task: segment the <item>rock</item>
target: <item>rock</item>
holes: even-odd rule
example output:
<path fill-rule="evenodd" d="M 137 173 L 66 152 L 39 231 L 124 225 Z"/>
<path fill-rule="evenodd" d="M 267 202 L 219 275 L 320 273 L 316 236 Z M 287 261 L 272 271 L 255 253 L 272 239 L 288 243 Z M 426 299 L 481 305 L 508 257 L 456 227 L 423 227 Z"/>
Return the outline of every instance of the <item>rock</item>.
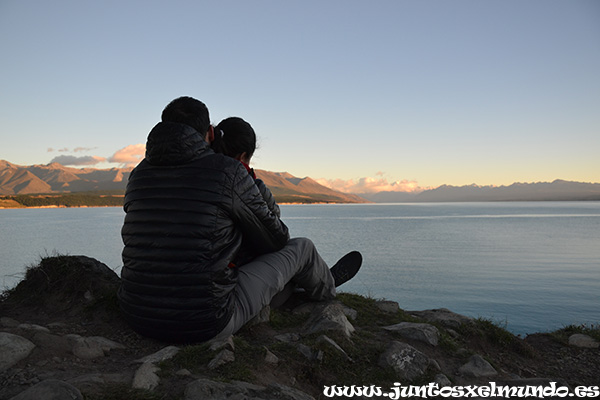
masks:
<path fill-rule="evenodd" d="M 396 341 L 392 341 L 381 355 L 379 359 L 379 365 L 383 367 L 391 367 L 397 372 L 399 379 L 411 381 L 424 374 L 430 363 L 430 361 L 428 357 L 413 347 L 405 343 Z"/>
<path fill-rule="evenodd" d="M 87 394 L 91 392 L 100 393 L 110 384 L 114 384 L 129 385 L 132 380 L 132 374 L 127 372 L 125 373 L 95 373 L 78 376 L 67 380 L 66 382 L 74 386 L 83 393 Z"/>
<path fill-rule="evenodd" d="M 17 326 L 21 324 L 17 321 L 11 318 L 5 317 L 1 317 L 0 320 L 0 324 L 2 327 L 11 328 L 17 327 Z"/>
<path fill-rule="evenodd" d="M 314 313 L 316 308 L 320 306 L 320 304 L 316 302 L 303 302 L 294 308 L 292 311 L 293 314 L 312 314 Z"/>
<path fill-rule="evenodd" d="M 140 389 L 153 390 L 159 385 L 160 379 L 156 373 L 159 371 L 159 368 L 150 362 L 144 362 L 136 371 L 133 379 L 132 386 L 133 388 Z"/>
<path fill-rule="evenodd" d="M 450 328 L 447 328 L 446 331 L 452 338 L 457 339 L 460 337 L 459 333 L 454 330 Z"/>
<path fill-rule="evenodd" d="M 81 335 L 73 334 L 67 334 L 63 336 L 63 337 L 68 340 L 71 345 L 71 346 L 75 344 L 78 341 L 83 338 Z"/>
<path fill-rule="evenodd" d="M 106 352 L 117 349 L 125 349 L 125 346 L 119 343 L 100 336 L 92 336 L 85 339 L 88 343 L 91 343 L 102 348 Z"/>
<path fill-rule="evenodd" d="M 316 342 L 321 344 L 325 344 L 327 346 L 331 348 L 336 352 L 341 355 L 347 360 L 352 361 L 352 360 L 342 348 L 333 340 L 327 336 L 326 335 L 322 335 L 318 337 Z"/>
<path fill-rule="evenodd" d="M 439 387 L 447 387 L 452 386 L 452 384 L 450 380 L 448 379 L 446 375 L 442 374 L 437 374 L 434 379 L 434 383 L 437 383 Z"/>
<path fill-rule="evenodd" d="M 104 357 L 105 354 L 103 349 L 99 346 L 94 345 L 86 341 L 85 338 L 82 338 L 74 344 L 72 348 L 72 353 L 77 357 L 85 360 L 89 360 L 97 358 Z"/>
<path fill-rule="evenodd" d="M 73 354 L 79 358 L 84 359 L 92 359 L 102 357 L 111 350 L 116 349 L 122 349 L 126 347 L 118 343 L 102 337 L 95 336 L 93 337 L 80 337 L 75 339 L 72 350 Z"/>
<path fill-rule="evenodd" d="M 335 331 L 340 332 L 349 338 L 355 329 L 346 317 L 340 304 L 334 303 L 329 303 L 315 310 L 318 311 L 310 317 L 304 326 L 304 330 L 307 334 L 330 331 Z"/>
<path fill-rule="evenodd" d="M 311 314 L 318 313 L 324 307 L 323 303 L 315 302 L 307 302 L 299 305 L 292 310 L 293 314 Z M 345 316 L 355 321 L 358 315 L 357 311 L 345 305 L 339 301 L 334 300 L 327 303 L 328 304 L 334 304 L 340 306 Z"/>
<path fill-rule="evenodd" d="M 301 337 L 299 334 L 295 333 L 284 333 L 286 334 L 282 334 L 274 336 L 275 339 L 281 342 L 287 343 L 300 341 Z"/>
<path fill-rule="evenodd" d="M 148 362 L 152 363 L 156 363 L 170 359 L 174 357 L 179 351 L 179 347 L 173 346 L 168 346 L 154 353 L 144 357 L 140 359 L 135 360 L 134 363 L 144 363 Z"/>
<path fill-rule="evenodd" d="M 45 350 L 49 350 L 55 353 L 59 353 L 63 354 L 70 353 L 72 349 L 72 344 L 68 339 L 63 336 L 59 336 L 54 334 L 43 332 L 37 332 L 31 340 L 36 345 L 41 348 Z"/>
<path fill-rule="evenodd" d="M 265 347 L 266 352 L 264 360 L 267 364 L 270 364 L 275 365 L 279 363 L 279 358 Z"/>
<path fill-rule="evenodd" d="M 226 349 L 225 349 L 220 352 L 209 362 L 208 367 L 210 370 L 215 369 L 227 363 L 232 362 L 236 359 L 235 358 L 234 353 Z"/>
<path fill-rule="evenodd" d="M 303 344 L 297 344 L 296 347 L 300 353 L 306 357 L 309 361 L 322 361 L 323 357 L 323 353 L 322 351 L 313 349 Z"/>
<path fill-rule="evenodd" d="M 233 335 L 231 335 L 226 338 L 222 339 L 223 338 L 214 339 L 210 341 L 209 342 L 209 350 L 212 351 L 216 351 L 224 348 L 229 350 L 231 351 L 235 351 L 235 345 L 233 339 Z"/>
<path fill-rule="evenodd" d="M 434 359 L 430 359 L 430 367 L 435 371 L 441 371 L 441 368 L 438 362 Z"/>
<path fill-rule="evenodd" d="M 408 311 L 409 314 L 413 316 L 424 320 L 430 322 L 437 322 L 447 328 L 456 329 L 460 327 L 460 325 L 470 323 L 472 322 L 472 318 L 462 315 L 453 312 L 445 308 L 441 308 L 439 309 L 433 309 L 421 311 Z"/>
<path fill-rule="evenodd" d="M 49 379 L 41 382 L 20 393 L 16 396 L 11 398 L 11 400 L 83 400 L 83 397 L 80 391 L 75 387 L 65 382 L 58 380 Z"/>
<path fill-rule="evenodd" d="M 182 376 L 191 376 L 192 374 L 189 370 L 184 368 L 185 369 L 181 369 L 175 372 L 175 375 Z"/>
<path fill-rule="evenodd" d="M 485 377 L 494 376 L 499 373 L 484 359 L 479 355 L 473 355 L 468 362 L 459 368 L 458 372 L 463 375 L 473 377 Z"/>
<path fill-rule="evenodd" d="M 33 324 L 27 324 L 23 323 L 18 325 L 18 328 L 23 330 L 40 332 L 44 332 L 48 333 L 51 331 L 47 328 L 39 325 Z"/>
<path fill-rule="evenodd" d="M 399 311 L 400 307 L 398 302 L 392 301 L 382 300 L 378 300 L 375 304 L 378 309 L 384 312 L 389 313 L 394 313 L 398 311 Z"/>
<path fill-rule="evenodd" d="M 600 343 L 591 337 L 587 335 L 581 334 L 574 334 L 569 337 L 568 342 L 570 346 L 578 347 L 583 348 L 600 348 Z"/>
<path fill-rule="evenodd" d="M 1 372 L 9 368 L 21 360 L 29 356 L 35 347 L 35 344 L 28 340 L 20 336 L 4 332 L 0 332 L 0 372 Z"/>
<path fill-rule="evenodd" d="M 402 337 L 423 342 L 434 346 L 438 346 L 439 336 L 439 332 L 437 328 L 429 324 L 422 323 L 402 322 L 394 325 L 383 327 L 386 330 L 399 333 Z"/>
<path fill-rule="evenodd" d="M 248 327 L 256 325 L 262 323 L 269 322 L 270 320 L 270 306 L 268 305 L 264 307 L 263 307 L 260 312 L 246 323 L 245 326 Z"/>
<path fill-rule="evenodd" d="M 463 347 L 461 347 L 456 350 L 456 355 L 462 358 L 464 358 L 471 355 L 471 351 Z"/>
<path fill-rule="evenodd" d="M 60 322 L 54 322 L 47 324 L 48 328 L 52 330 L 53 329 L 63 329 L 67 327 L 68 326 L 64 323 Z"/>
<path fill-rule="evenodd" d="M 358 312 L 355 310 L 340 303 L 341 306 L 344 314 L 347 317 L 355 321 L 358 315 Z"/>

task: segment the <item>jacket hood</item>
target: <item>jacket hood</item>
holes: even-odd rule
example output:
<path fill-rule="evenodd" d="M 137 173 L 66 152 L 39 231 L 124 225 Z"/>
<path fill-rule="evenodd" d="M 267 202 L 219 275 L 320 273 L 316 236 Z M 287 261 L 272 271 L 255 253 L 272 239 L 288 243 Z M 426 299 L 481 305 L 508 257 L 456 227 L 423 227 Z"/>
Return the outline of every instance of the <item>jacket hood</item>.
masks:
<path fill-rule="evenodd" d="M 190 126 L 181 123 L 165 122 L 160 122 L 152 129 L 147 138 L 145 158 L 151 165 L 176 165 L 185 164 L 195 160 L 201 156 L 210 147 L 199 132 Z"/>

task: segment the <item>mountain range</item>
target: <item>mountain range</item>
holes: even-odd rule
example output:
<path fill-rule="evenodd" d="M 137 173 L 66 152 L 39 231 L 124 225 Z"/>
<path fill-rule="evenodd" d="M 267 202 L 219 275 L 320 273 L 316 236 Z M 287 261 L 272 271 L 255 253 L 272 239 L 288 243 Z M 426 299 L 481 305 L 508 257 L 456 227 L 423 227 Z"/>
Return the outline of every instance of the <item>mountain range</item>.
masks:
<path fill-rule="evenodd" d="M 72 168 L 56 163 L 44 165 L 21 166 L 0 159 L 0 195 L 63 193 L 99 191 L 124 191 L 131 170 L 115 168 L 108 169 Z M 322 202 L 349 203 L 364 203 L 368 201 L 355 195 L 343 193 L 327 188 L 308 177 L 298 178 L 288 173 L 278 173 L 261 170 L 255 170 L 257 177 L 261 178 L 270 189 L 278 201 L 290 203 L 297 202 L 307 203 Z"/>
<path fill-rule="evenodd" d="M 310 177 L 299 178 L 285 172 L 281 173 L 255 169 L 257 176 L 263 180 L 273 193 L 279 203 L 310 203 L 321 202 L 325 203 L 408 202 L 514 201 L 556 201 L 579 200 L 600 200 L 600 183 L 587 183 L 558 180 L 551 182 L 525 183 L 517 183 L 507 186 L 480 186 L 476 185 L 458 186 L 444 185 L 417 193 L 395 192 L 362 193 L 350 194 L 333 190 L 318 183 Z M 0 195 L 63 193 L 101 191 L 124 191 L 131 170 L 115 168 L 108 169 L 78 168 L 70 168 L 57 163 L 43 165 L 21 166 L 0 159 Z"/>
<path fill-rule="evenodd" d="M 359 193 L 357 195 L 372 202 L 381 203 L 414 202 L 475 202 L 498 201 L 565 201 L 600 200 L 600 183 L 588 183 L 567 181 L 558 179 L 551 182 L 523 183 L 516 183 L 506 186 L 484 186 L 474 185 L 459 186 L 443 185 L 433 189 L 423 191 L 419 193 L 395 192 Z"/>

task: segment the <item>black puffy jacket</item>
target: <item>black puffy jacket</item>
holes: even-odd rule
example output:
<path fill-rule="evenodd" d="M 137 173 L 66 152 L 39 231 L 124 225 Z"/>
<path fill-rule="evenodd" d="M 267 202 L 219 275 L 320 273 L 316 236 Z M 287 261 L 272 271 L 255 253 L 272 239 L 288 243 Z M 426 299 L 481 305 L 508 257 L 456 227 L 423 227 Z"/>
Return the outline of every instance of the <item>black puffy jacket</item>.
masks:
<path fill-rule="evenodd" d="M 237 269 L 228 266 L 238 253 L 243 237 L 245 243 L 249 243 L 258 255 L 281 249 L 289 239 L 288 229 L 269 209 L 253 180 L 241 163 L 231 158 L 213 152 L 197 131 L 187 125 L 161 122 L 149 134 L 146 149 L 146 158 L 131 172 L 124 201 L 125 218 L 122 234 L 124 245 L 123 255 L 122 284 L 119 293 L 120 307 L 133 328 L 143 335 L 163 340 L 181 342 L 196 342 L 210 339 L 220 332 L 228 322 L 233 311 L 232 294 L 237 281 Z"/>

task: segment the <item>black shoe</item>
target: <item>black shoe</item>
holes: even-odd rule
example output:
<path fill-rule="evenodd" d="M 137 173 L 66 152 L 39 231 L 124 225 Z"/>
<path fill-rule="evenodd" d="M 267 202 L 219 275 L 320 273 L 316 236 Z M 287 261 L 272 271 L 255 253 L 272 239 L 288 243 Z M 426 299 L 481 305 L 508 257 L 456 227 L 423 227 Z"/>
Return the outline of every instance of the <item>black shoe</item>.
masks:
<path fill-rule="evenodd" d="M 362 255 L 356 251 L 352 251 L 341 258 L 330 270 L 335 282 L 335 288 L 341 285 L 354 277 L 360 268 L 362 263 Z"/>

